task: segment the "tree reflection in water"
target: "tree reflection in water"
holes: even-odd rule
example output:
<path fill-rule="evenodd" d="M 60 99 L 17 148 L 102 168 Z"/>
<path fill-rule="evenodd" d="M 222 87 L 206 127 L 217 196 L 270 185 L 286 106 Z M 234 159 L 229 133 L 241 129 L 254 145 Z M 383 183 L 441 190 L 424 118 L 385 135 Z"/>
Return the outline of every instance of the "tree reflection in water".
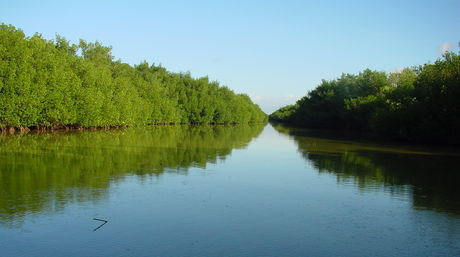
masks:
<path fill-rule="evenodd" d="M 13 226 L 21 223 L 26 215 L 38 213 L 52 213 L 61 210 L 70 202 L 100 201 L 108 196 L 107 192 L 111 184 L 121 180 L 128 175 L 135 175 L 142 178 L 149 176 L 159 176 L 166 172 L 170 172 L 186 174 L 189 167 L 205 168 L 207 164 L 222 161 L 231 154 L 233 149 L 245 148 L 250 141 L 260 134 L 264 126 L 263 124 L 250 125 L 220 126 L 169 126 L 119 130 L 74 132 L 64 133 L 31 134 L 8 136 L 0 136 L 0 225 Z"/>
<path fill-rule="evenodd" d="M 414 208 L 428 209 L 456 215 L 460 215 L 460 153 L 449 149 L 439 150 L 429 150 L 420 148 L 396 146 L 386 146 L 378 144 L 345 139 L 344 135 L 338 135 L 332 132 L 326 132 L 288 127 L 274 124 L 277 131 L 290 137 L 297 143 L 299 151 L 305 159 L 309 161 L 318 172 L 332 174 L 336 177 L 339 184 L 352 184 L 360 190 L 382 190 L 387 191 L 394 195 L 403 197 L 409 195 L 412 199 Z"/>

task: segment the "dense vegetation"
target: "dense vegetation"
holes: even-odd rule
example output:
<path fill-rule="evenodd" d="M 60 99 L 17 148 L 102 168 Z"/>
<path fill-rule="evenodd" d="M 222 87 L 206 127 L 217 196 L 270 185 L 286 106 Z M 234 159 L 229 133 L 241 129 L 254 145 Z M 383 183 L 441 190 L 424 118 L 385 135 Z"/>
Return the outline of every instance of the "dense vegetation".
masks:
<path fill-rule="evenodd" d="M 150 65 L 146 62 L 134 66 L 114 60 L 110 48 L 97 43 L 89 43 L 81 39 L 79 44 L 73 44 L 58 35 L 55 40 L 45 40 L 38 34 L 28 37 L 20 30 L 8 25 L 0 24 L 0 128 L 47 127 L 65 126 L 86 127 L 123 126 L 164 123 L 230 123 L 259 122 L 266 119 L 266 115 L 245 94 L 236 94 L 226 87 L 222 87 L 216 82 L 209 81 L 207 77 L 195 79 L 187 73 L 173 73 L 160 66 Z"/>
<path fill-rule="evenodd" d="M 12 226 L 20 224 L 25 215 L 42 212 L 47 209 L 51 213 L 62 210 L 69 202 L 82 202 L 97 201 L 106 197 L 110 186 L 133 175 L 142 180 L 168 173 L 188 174 L 190 167 L 206 168 L 209 163 L 215 163 L 223 161 L 232 153 L 233 149 L 241 149 L 246 147 L 248 143 L 262 132 L 264 124 L 242 124 L 236 125 L 220 125 L 214 126 L 206 125 L 194 126 L 184 125 L 160 127 L 154 126 L 146 128 L 130 128 L 122 130 L 93 131 L 69 133 L 45 133 L 41 134 L 31 133 L 0 137 L 0 217 L 0 225 Z"/>
<path fill-rule="evenodd" d="M 306 127 L 325 129 L 346 129 L 369 132 L 384 138 L 419 142 L 460 144 L 460 135 L 457 131 L 460 126 L 460 56 L 451 52 L 444 55 L 442 59 L 438 60 L 433 64 L 426 64 L 420 67 L 404 69 L 400 72 L 388 74 L 384 72 L 372 71 L 368 69 L 356 75 L 344 74 L 338 79 L 323 82 L 295 104 L 281 108 L 270 115 L 270 120 L 289 123 Z"/>

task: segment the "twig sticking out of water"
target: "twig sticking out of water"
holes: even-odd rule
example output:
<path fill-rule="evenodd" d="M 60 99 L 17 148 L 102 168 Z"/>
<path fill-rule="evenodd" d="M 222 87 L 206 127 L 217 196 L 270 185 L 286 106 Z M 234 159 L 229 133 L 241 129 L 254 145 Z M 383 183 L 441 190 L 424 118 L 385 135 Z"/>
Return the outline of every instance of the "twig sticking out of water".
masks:
<path fill-rule="evenodd" d="M 104 222 L 102 224 L 93 230 L 93 232 L 97 230 L 106 224 L 108 221 L 106 220 L 95 218 L 92 219 L 98 221 Z"/>

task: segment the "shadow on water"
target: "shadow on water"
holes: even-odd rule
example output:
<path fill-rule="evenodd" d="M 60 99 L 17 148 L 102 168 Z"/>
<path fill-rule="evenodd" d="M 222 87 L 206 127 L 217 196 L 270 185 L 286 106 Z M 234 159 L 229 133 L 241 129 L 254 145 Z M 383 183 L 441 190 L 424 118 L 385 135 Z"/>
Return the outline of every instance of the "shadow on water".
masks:
<path fill-rule="evenodd" d="M 118 130 L 73 132 L 67 133 L 29 134 L 0 137 L 0 224 L 7 226 L 20 225 L 26 215 L 37 213 L 51 213 L 60 211 L 69 203 L 74 202 L 99 201 L 107 196 L 110 185 L 130 175 L 135 175 L 141 179 L 148 176 L 159 176 L 165 172 L 186 174 L 190 167 L 205 168 L 207 164 L 222 161 L 231 154 L 233 149 L 241 149 L 246 147 L 250 141 L 259 135 L 265 125 L 238 125 L 236 126 L 171 126 Z"/>
<path fill-rule="evenodd" d="M 302 156 L 321 174 L 331 174 L 335 176 L 338 184 L 350 184 L 362 191 L 384 190 L 396 197 L 408 198 L 412 200 L 413 207 L 419 209 L 427 209 L 456 215 L 460 215 L 460 153 L 452 149 L 433 149 L 421 147 L 404 147 L 400 145 L 396 146 L 365 142 L 351 141 L 348 137 L 330 132 L 323 133 L 319 131 L 295 128 L 274 124 L 274 128 L 281 134 L 287 135 L 298 145 L 298 149 Z"/>

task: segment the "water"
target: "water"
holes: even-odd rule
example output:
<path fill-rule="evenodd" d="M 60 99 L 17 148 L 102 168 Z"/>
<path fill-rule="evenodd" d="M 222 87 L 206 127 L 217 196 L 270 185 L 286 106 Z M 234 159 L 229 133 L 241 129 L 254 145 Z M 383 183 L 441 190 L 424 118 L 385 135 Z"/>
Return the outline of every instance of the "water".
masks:
<path fill-rule="evenodd" d="M 460 155 L 456 151 L 392 146 L 334 139 L 316 132 L 279 126 L 246 125 L 242 126 L 176 126 L 121 130 L 8 136 L 0 136 L 0 256 L 460 256 Z M 101 223 L 93 218 L 108 220 L 107 224 L 94 231 Z"/>

